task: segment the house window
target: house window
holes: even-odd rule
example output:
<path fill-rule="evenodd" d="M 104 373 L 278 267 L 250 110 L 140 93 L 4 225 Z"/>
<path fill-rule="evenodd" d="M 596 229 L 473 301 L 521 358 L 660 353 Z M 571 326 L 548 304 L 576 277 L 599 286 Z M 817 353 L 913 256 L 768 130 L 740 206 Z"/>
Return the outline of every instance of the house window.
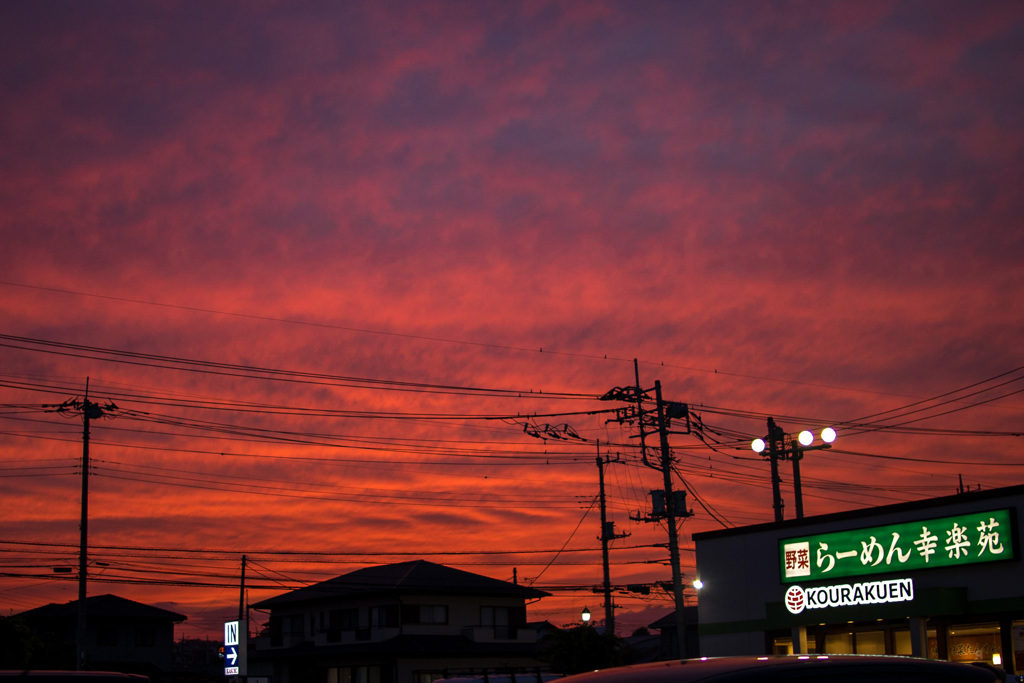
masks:
<path fill-rule="evenodd" d="M 375 606 L 370 608 L 370 626 L 377 628 L 397 628 L 399 625 L 399 605 L 395 604 L 391 605 Z"/>
<path fill-rule="evenodd" d="M 448 622 L 448 610 L 446 605 L 403 605 L 403 623 L 408 624 L 435 625 L 446 625 Z"/>
<path fill-rule="evenodd" d="M 271 646 L 275 647 L 283 645 L 283 638 L 282 619 L 279 617 L 271 616 L 268 624 L 270 636 Z"/>
<path fill-rule="evenodd" d="M 493 629 L 495 639 L 509 639 L 509 625 L 510 617 L 508 608 L 485 606 L 481 608 L 481 625 Z"/>
<path fill-rule="evenodd" d="M 271 640 L 271 645 L 277 647 L 285 644 L 285 639 L 300 639 L 304 637 L 304 616 L 300 614 L 280 617 L 271 616 L 269 623 L 269 628 Z"/>
<path fill-rule="evenodd" d="M 293 638 L 300 638 L 304 636 L 304 615 L 294 615 L 286 618 L 286 623 L 287 635 Z"/>
<path fill-rule="evenodd" d="M 347 609 L 332 610 L 328 613 L 327 636 L 326 638 L 328 642 L 337 642 L 341 641 L 343 632 L 352 632 L 358 630 L 358 619 L 359 615 L 358 608 L 345 608 Z"/>
<path fill-rule="evenodd" d="M 424 624 L 430 624 L 443 625 L 448 623 L 448 613 L 447 606 L 441 605 L 421 605 L 419 609 L 420 616 L 419 623 Z"/>
<path fill-rule="evenodd" d="M 358 608 L 345 608 L 347 609 L 333 610 L 330 611 L 330 630 L 347 631 L 355 631 L 358 627 Z"/>
<path fill-rule="evenodd" d="M 357 666 L 353 667 L 336 667 L 328 668 L 327 673 L 327 683 L 381 683 L 381 668 L 378 666 Z"/>
<path fill-rule="evenodd" d="M 116 625 L 100 625 L 97 629 L 97 645 L 102 646 L 115 646 L 118 644 L 117 631 Z"/>
<path fill-rule="evenodd" d="M 517 637 L 517 628 L 520 623 L 519 614 L 520 610 L 512 607 L 492 606 L 481 606 L 480 621 L 482 626 L 493 629 L 494 638 L 499 639 L 511 640 Z"/>
<path fill-rule="evenodd" d="M 156 643 L 156 638 L 155 629 L 142 627 L 135 630 L 135 646 L 140 647 L 154 647 Z"/>

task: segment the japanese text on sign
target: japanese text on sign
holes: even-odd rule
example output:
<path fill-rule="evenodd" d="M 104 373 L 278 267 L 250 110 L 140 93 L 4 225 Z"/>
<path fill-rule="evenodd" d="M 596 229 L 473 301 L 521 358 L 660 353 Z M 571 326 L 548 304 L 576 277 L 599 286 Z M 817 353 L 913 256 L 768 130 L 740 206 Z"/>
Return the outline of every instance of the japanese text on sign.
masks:
<path fill-rule="evenodd" d="M 837 577 L 962 565 L 1011 559 L 1015 557 L 1012 510 L 1005 509 L 920 521 L 780 540 L 781 575 L 783 583 Z"/>

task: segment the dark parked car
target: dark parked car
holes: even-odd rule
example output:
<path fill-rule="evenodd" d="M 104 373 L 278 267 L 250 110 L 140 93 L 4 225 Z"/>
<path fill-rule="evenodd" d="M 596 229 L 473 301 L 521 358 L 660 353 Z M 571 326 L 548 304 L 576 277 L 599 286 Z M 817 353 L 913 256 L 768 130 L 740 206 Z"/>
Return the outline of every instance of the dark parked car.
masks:
<path fill-rule="evenodd" d="M 15 670 L 10 671 L 0 671 L 0 680 L 22 680 L 30 683 L 149 683 L 149 678 L 145 676 L 110 672 L 84 671 Z"/>
<path fill-rule="evenodd" d="M 568 677 L 562 683 L 749 683 L 753 682 L 804 683 L 826 682 L 847 683 L 989 683 L 1006 680 L 1004 672 L 989 667 L 897 656 L 853 655 L 793 655 L 789 656 L 754 656 L 707 658 L 659 662 L 601 670 Z"/>

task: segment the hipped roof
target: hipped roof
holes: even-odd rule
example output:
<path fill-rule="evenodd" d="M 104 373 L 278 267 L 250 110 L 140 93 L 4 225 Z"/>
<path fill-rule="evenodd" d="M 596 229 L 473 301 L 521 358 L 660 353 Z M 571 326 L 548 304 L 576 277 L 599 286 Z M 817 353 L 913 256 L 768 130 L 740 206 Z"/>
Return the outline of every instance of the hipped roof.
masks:
<path fill-rule="evenodd" d="M 263 609 L 309 601 L 320 601 L 352 596 L 419 595 L 469 595 L 515 597 L 533 599 L 551 595 L 544 591 L 468 572 L 423 560 L 405 562 L 364 568 L 319 583 L 270 598 L 257 603 L 253 607 Z"/>
<path fill-rule="evenodd" d="M 111 617 L 127 619 L 162 619 L 177 622 L 185 621 L 187 616 L 157 607 L 148 605 L 110 594 L 87 597 L 85 604 L 87 617 Z M 20 613 L 24 619 L 55 619 L 78 618 L 78 599 L 67 603 L 52 603 Z"/>

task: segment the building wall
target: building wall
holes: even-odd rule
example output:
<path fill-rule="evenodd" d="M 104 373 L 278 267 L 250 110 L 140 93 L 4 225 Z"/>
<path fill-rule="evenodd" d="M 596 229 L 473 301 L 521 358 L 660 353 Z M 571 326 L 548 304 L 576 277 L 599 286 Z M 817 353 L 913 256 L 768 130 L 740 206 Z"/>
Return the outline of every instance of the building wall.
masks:
<path fill-rule="evenodd" d="M 700 596 L 701 654 L 707 656 L 745 654 L 768 654 L 765 633 L 774 629 L 828 622 L 882 618 L 965 616 L 990 611 L 1011 610 L 1024 603 L 1024 584 L 1019 556 L 1005 561 L 954 568 L 928 569 L 835 579 L 838 584 L 906 577 L 914 579 L 915 599 L 913 603 L 808 610 L 800 616 L 790 615 L 782 606 L 787 585 L 780 578 L 779 539 L 1008 508 L 1024 512 L 1024 487 L 1013 487 L 906 504 L 694 535 L 698 575 L 704 583 Z M 1019 550 L 1024 544 L 1019 519 L 1012 529 L 1001 529 L 1001 541 Z M 1024 618 L 1024 612 L 1017 612 L 1016 619 Z"/>
<path fill-rule="evenodd" d="M 120 618 L 96 617 L 89 624 L 87 655 L 91 661 L 121 661 L 121 663 L 140 663 L 153 664 L 165 671 L 170 670 L 173 658 L 174 630 L 174 623 L 138 620 L 120 620 Z"/>
<path fill-rule="evenodd" d="M 503 608 L 525 614 L 522 598 L 488 598 L 455 596 L 415 597 L 401 599 L 354 599 L 343 603 L 331 602 L 274 610 L 270 648 L 290 647 L 304 642 L 311 642 L 318 646 L 364 642 L 376 642 L 388 640 L 400 634 L 413 635 L 463 635 L 477 642 L 491 642 L 498 641 L 535 642 L 537 633 L 524 627 L 516 629 L 513 637 L 482 623 L 481 606 Z M 448 617 L 443 623 L 418 622 L 413 614 L 421 606 L 428 611 L 435 606 L 444 608 Z M 371 613 L 375 608 L 380 612 L 393 609 L 394 623 L 372 624 Z M 340 628 L 331 619 L 338 620 L 338 609 L 354 610 L 354 621 L 347 621 L 345 627 Z"/>
<path fill-rule="evenodd" d="M 494 671 L 499 668 L 536 668 L 541 662 L 523 653 L 521 646 L 536 645 L 537 632 L 523 625 L 509 629 L 497 629 L 482 623 L 481 607 L 504 608 L 517 615 L 515 620 L 526 622 L 523 598 L 439 595 L 435 596 L 413 596 L 398 598 L 355 598 L 274 609 L 272 617 L 275 623 L 270 637 L 260 636 L 250 651 L 249 676 L 270 676 L 279 683 L 344 683 L 425 683 L 429 673 L 473 669 Z M 388 641 L 399 636 L 434 636 L 467 638 L 489 655 L 460 652 L 405 652 L 390 648 Z M 331 633 L 329 627 L 331 610 L 355 609 L 355 628 Z M 371 611 L 375 608 L 382 610 L 394 608 L 399 623 L 382 627 L 371 625 Z M 444 623 L 418 623 L 415 616 L 423 606 L 428 616 L 438 606 L 444 606 L 447 617 Z M 363 645 L 369 649 L 376 643 L 383 643 L 370 654 L 331 655 L 341 646 L 354 653 Z M 300 659 L 287 654 L 291 648 L 308 648 Z M 275 659 L 274 651 L 285 653 L 284 659 Z"/>

